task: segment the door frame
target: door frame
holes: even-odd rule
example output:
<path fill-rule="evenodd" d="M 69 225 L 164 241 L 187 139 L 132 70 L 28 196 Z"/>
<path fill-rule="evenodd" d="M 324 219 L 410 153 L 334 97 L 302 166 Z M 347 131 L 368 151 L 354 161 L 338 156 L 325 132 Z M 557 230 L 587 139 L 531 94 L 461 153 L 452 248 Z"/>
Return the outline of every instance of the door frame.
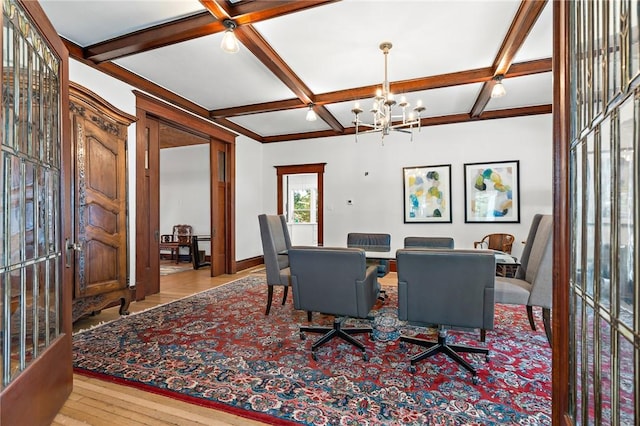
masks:
<path fill-rule="evenodd" d="M 227 148 L 227 160 L 226 175 L 228 179 L 226 199 L 225 242 L 227 257 L 224 273 L 231 274 L 236 272 L 235 254 L 235 139 L 237 135 L 215 124 L 148 95 L 137 90 L 133 90 L 136 100 L 136 241 L 136 300 L 144 300 L 146 288 L 152 285 L 149 281 L 149 274 L 145 272 L 145 257 L 138 254 L 149 250 L 148 257 L 160 252 L 156 249 L 154 253 L 150 252 L 157 244 L 152 233 L 145 232 L 145 225 L 148 217 L 156 215 L 159 223 L 159 212 L 150 210 L 150 195 L 144 191 L 145 162 L 151 153 L 147 153 L 145 130 L 147 117 L 153 118 L 184 130 L 206 135 L 210 138 L 210 153 L 217 141 L 225 144 Z M 210 204 L 211 224 L 213 232 L 214 220 L 214 205 L 215 197 L 211 197 Z M 213 192 L 214 179 L 218 176 L 210 166 L 210 187 Z M 148 170 L 158 179 L 159 170 Z M 214 272 L 212 267 L 211 271 L 212 277 Z"/>
<path fill-rule="evenodd" d="M 314 163 L 310 164 L 293 165 L 279 166 L 275 166 L 277 174 L 277 214 L 283 214 L 283 204 L 284 199 L 283 188 L 283 176 L 290 174 L 316 174 L 317 176 L 318 205 L 317 220 L 318 224 L 317 233 L 317 246 L 323 246 L 324 225 L 323 215 L 324 209 L 323 176 L 326 164 L 327 163 Z"/>

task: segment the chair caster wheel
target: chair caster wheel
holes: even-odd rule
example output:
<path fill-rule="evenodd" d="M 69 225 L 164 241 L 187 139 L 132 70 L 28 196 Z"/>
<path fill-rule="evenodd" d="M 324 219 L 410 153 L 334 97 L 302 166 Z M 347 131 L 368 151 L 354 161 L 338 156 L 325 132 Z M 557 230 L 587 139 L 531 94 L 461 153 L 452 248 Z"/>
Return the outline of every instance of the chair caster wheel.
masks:
<path fill-rule="evenodd" d="M 409 370 L 409 372 L 413 374 L 414 373 L 416 372 L 416 367 L 413 365 L 411 365 L 408 370 Z"/>
<path fill-rule="evenodd" d="M 366 354 L 368 353 L 363 353 L 363 358 L 362 356 L 363 361 L 368 361 L 369 359 L 368 355 Z"/>
<path fill-rule="evenodd" d="M 315 362 L 316 361 L 318 360 L 317 356 L 315 352 L 313 352 L 312 354 L 312 358 Z"/>
<path fill-rule="evenodd" d="M 479 378 L 477 376 L 473 376 L 472 378 L 472 382 L 474 385 L 478 385 L 479 383 Z"/>
<path fill-rule="evenodd" d="M 300 333 L 300 338 L 301 340 L 305 340 L 306 339 L 306 335 L 304 333 Z"/>

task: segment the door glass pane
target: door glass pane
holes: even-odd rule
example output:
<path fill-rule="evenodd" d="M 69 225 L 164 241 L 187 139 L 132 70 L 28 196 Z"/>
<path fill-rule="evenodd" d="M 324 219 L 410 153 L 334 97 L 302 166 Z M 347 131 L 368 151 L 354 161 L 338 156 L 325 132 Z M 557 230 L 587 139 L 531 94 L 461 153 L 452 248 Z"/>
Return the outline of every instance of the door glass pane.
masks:
<path fill-rule="evenodd" d="M 620 134 L 619 143 L 618 176 L 620 189 L 618 197 L 618 240 L 619 244 L 618 259 L 618 288 L 620 312 L 620 319 L 629 329 L 633 328 L 635 315 L 633 306 L 634 278 L 634 258 L 635 254 L 634 235 L 635 218 L 633 210 L 636 185 L 634 171 L 637 166 L 636 161 L 637 152 L 634 143 L 634 108 L 635 100 L 631 97 L 620 106 L 619 121 Z"/>
<path fill-rule="evenodd" d="M 619 424 L 624 425 L 637 425 L 639 420 L 634 414 L 636 386 L 636 381 L 640 371 L 636 371 L 637 362 L 634 362 L 634 357 L 638 357 L 638 349 L 626 338 L 620 335 L 619 350 L 619 356 L 620 362 L 618 374 L 619 374 L 619 409 L 620 420 Z"/>
<path fill-rule="evenodd" d="M 595 183 L 597 177 L 595 167 L 595 153 L 594 134 L 592 133 L 587 136 L 586 150 L 587 149 L 586 159 L 585 182 L 585 191 L 584 195 L 587 209 L 586 216 L 585 243 L 586 241 L 586 273 L 585 280 L 586 293 L 592 298 L 594 294 L 594 275 L 595 253 L 595 236 L 596 214 L 596 192 Z"/>
<path fill-rule="evenodd" d="M 3 88 L 2 99 L 3 117 L 2 130 L 3 136 L 0 148 L 0 206 L 3 212 L 0 228 L 4 238 L 0 245 L 0 277 L 2 281 L 0 334 L 2 341 L 0 390 L 5 387 L 45 350 L 60 333 L 61 255 L 59 211 L 60 207 L 60 128 L 59 61 L 38 33 L 18 4 L 11 0 L 4 0 L 3 5 L 3 55 L 2 66 Z"/>
<path fill-rule="evenodd" d="M 599 164 L 600 210 L 600 254 L 598 291 L 599 303 L 603 306 L 610 312 L 611 310 L 610 298 L 611 294 L 611 273 L 610 269 L 611 257 L 611 228 L 612 194 L 611 187 L 612 183 L 611 162 L 611 120 L 608 118 L 602 121 L 600 128 L 600 160 Z"/>

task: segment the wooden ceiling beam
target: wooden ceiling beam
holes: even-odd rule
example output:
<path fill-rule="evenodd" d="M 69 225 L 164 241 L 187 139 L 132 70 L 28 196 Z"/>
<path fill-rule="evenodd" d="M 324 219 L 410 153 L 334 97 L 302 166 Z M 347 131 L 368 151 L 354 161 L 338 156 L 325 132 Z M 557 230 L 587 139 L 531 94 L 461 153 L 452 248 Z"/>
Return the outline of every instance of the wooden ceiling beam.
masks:
<path fill-rule="evenodd" d="M 490 67 L 464 71 L 390 83 L 392 90 L 397 93 L 404 93 L 489 81 L 494 77 Z M 301 100 L 293 98 L 285 100 L 233 107 L 211 111 L 211 116 L 215 118 L 237 116 L 308 107 Z M 318 94 L 314 95 L 314 104 L 319 105 L 350 101 L 372 97 L 379 85 L 371 85 L 362 87 Z M 552 58 L 550 58 L 513 64 L 506 76 L 508 78 L 546 72 L 551 72 Z"/>
<path fill-rule="evenodd" d="M 504 75 L 508 72 L 514 59 L 516 54 L 521 47 L 532 28 L 545 7 L 547 0 L 522 0 L 520 6 L 505 38 L 492 65 L 493 71 L 493 76 Z M 483 112 L 491 98 L 491 93 L 496 83 L 495 79 L 485 82 L 470 112 L 471 117 L 475 118 L 480 116 Z"/>
<path fill-rule="evenodd" d="M 69 52 L 69 57 L 74 59 L 115 78 L 139 89 L 208 120 L 211 120 L 208 110 L 154 83 L 115 64 L 108 62 L 97 64 L 84 58 L 82 54 L 82 48 L 68 40 L 62 39 Z"/>
<path fill-rule="evenodd" d="M 193 15 L 120 36 L 110 40 L 88 46 L 84 50 L 85 54 L 84 58 L 97 63 L 114 60 L 126 56 L 135 54 L 221 32 L 226 30 L 221 21 L 227 18 L 233 19 L 239 25 L 250 24 L 334 2 L 337 0 L 324 0 L 257 2 L 242 3 L 230 9 L 231 13 L 227 14 L 225 9 L 217 1 L 209 0 L 201 0 L 202 5 L 208 10 Z"/>
<path fill-rule="evenodd" d="M 140 53 L 173 44 L 182 42 L 220 32 L 225 30 L 224 26 L 212 16 L 209 12 L 205 11 L 191 16 L 120 36 L 110 40 L 94 44 L 85 48 L 85 59 L 98 63 L 114 60 L 126 56 Z"/>
<path fill-rule="evenodd" d="M 307 0 L 303 1 L 295 0 L 281 0 L 259 1 L 241 2 L 237 4 L 233 4 L 229 2 L 220 0 L 200 0 L 200 2 L 213 16 L 220 20 L 225 19 L 231 19 L 235 21 L 237 25 L 241 25 L 250 24 L 301 11 L 323 5 L 333 3 L 340 0 Z"/>
<path fill-rule="evenodd" d="M 429 117 L 421 119 L 421 126 L 425 127 L 430 126 L 461 123 L 472 121 L 507 118 L 518 116 L 524 116 L 546 114 L 552 113 L 552 104 L 546 104 L 534 106 L 508 109 L 488 111 L 480 117 L 472 119 L 468 113 L 456 114 L 437 117 Z M 264 143 L 270 143 L 318 138 L 336 136 L 332 131 L 319 131 L 317 132 L 310 132 L 262 137 L 261 140 Z M 341 134 L 346 135 L 355 134 L 355 127 L 349 127 Z"/>
<path fill-rule="evenodd" d="M 283 100 L 235 107 L 212 110 L 210 112 L 211 117 L 216 118 L 246 115 L 292 109 L 302 108 L 306 108 L 308 105 L 301 102 L 301 100 L 297 98 Z"/>
<path fill-rule="evenodd" d="M 294 93 L 303 104 L 307 105 L 315 103 L 315 97 L 313 93 L 266 41 L 251 25 L 244 25 L 239 27 L 234 31 L 237 37 L 248 50 Z M 315 106 L 314 108 L 318 116 L 324 120 L 335 132 L 342 132 L 344 129 L 337 119 L 323 106 Z"/>

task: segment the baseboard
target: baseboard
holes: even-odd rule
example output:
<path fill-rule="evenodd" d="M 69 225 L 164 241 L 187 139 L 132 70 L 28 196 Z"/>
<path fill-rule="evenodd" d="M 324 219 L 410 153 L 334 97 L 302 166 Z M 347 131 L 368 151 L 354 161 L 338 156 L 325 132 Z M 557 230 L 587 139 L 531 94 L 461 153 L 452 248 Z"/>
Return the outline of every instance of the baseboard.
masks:
<path fill-rule="evenodd" d="M 255 257 L 236 261 L 236 271 L 240 271 L 258 266 L 264 263 L 264 261 L 263 256 L 257 256 Z"/>

